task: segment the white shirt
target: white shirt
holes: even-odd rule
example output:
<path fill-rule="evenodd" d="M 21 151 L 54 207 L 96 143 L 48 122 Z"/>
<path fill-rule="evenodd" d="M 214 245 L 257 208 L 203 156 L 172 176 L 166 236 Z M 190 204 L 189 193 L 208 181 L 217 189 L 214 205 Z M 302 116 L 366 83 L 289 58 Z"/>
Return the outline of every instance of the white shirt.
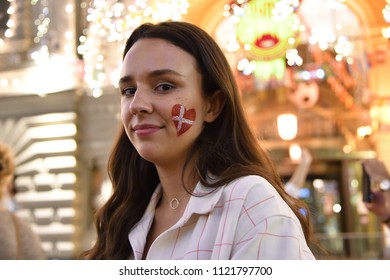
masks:
<path fill-rule="evenodd" d="M 147 259 L 204 260 L 215 259 L 225 260 L 232 259 L 315 259 L 306 242 L 299 220 L 270 183 L 260 176 L 246 176 L 233 181 L 222 188 L 211 190 L 198 183 L 194 192 L 196 196 L 191 197 L 183 215 L 176 224 L 156 238 L 148 251 Z M 161 195 L 161 186 L 158 186 L 152 197 L 143 217 L 133 228 L 129 234 L 129 240 L 133 249 L 133 259 L 138 260 L 142 258 L 147 236 L 153 220 L 156 205 Z"/>

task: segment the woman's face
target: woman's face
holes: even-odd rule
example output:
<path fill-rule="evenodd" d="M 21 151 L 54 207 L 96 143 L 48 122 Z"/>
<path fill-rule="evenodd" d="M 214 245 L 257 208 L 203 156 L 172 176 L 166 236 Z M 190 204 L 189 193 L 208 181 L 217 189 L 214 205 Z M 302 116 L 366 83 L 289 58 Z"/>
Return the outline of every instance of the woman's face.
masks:
<path fill-rule="evenodd" d="M 213 117 L 209 114 L 210 104 L 203 94 L 201 86 L 201 76 L 197 69 L 197 63 L 191 55 L 178 47 L 162 39 L 141 39 L 135 43 L 125 56 L 121 70 L 121 78 L 119 84 L 121 95 L 121 116 L 123 125 L 130 140 L 140 155 L 145 159 L 158 165 L 181 164 L 190 148 L 201 132 L 205 122 L 212 121 Z"/>

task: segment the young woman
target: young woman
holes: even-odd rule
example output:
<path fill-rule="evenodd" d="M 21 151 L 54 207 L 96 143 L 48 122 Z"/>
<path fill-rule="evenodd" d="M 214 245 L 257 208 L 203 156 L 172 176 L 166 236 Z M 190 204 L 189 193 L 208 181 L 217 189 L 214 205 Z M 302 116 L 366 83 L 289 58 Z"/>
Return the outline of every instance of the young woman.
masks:
<path fill-rule="evenodd" d="M 156 25 L 148 24 L 142 25 L 132 33 L 125 46 L 120 82 L 122 129 L 112 152 L 109 163 L 109 173 L 113 186 L 113 195 L 97 214 L 97 239 L 95 245 L 82 256 L 88 259 L 314 259 L 313 255 L 308 246 L 310 235 L 309 219 L 303 205 L 297 200 L 287 195 L 271 161 L 254 136 L 245 118 L 236 83 L 226 58 L 214 40 L 204 31 L 192 24 L 183 22 L 164 22 Z"/>

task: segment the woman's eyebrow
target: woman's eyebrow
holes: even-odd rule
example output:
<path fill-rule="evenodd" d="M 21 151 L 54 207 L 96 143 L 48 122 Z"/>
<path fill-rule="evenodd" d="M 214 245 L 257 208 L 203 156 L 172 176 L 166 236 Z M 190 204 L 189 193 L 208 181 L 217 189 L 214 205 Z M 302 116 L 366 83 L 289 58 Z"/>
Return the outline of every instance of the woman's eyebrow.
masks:
<path fill-rule="evenodd" d="M 154 78 L 152 77 L 157 77 L 168 74 L 172 74 L 178 76 L 184 76 L 178 72 L 171 69 L 157 69 L 159 70 L 150 71 L 152 72 L 148 73 L 148 76 Z M 125 75 L 119 79 L 119 84 L 126 83 L 133 81 L 134 79 L 132 75 Z"/>
<path fill-rule="evenodd" d="M 154 77 L 155 77 L 167 74 L 171 74 L 179 76 L 184 76 L 178 72 L 171 69 L 158 69 L 160 70 L 155 70 L 151 72 L 150 72 L 149 76 Z"/>
<path fill-rule="evenodd" d="M 133 79 L 131 75 L 127 75 L 122 77 L 119 79 L 119 84 L 127 83 L 133 80 Z"/>

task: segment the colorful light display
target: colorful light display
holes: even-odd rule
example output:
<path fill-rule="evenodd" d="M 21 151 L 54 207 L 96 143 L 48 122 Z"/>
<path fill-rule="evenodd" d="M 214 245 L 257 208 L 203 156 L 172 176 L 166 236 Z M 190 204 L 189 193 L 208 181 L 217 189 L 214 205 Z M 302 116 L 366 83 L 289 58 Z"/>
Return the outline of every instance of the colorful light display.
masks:
<path fill-rule="evenodd" d="M 245 58 L 238 63 L 238 69 L 245 74 L 255 74 L 257 78 L 267 80 L 274 78 L 281 80 L 283 79 L 286 66 L 286 55 L 289 54 L 289 60 L 300 63 L 303 59 L 299 59 L 299 53 L 288 51 L 295 48 L 298 36 L 302 26 L 298 17 L 295 12 L 299 6 L 300 0 L 243 0 L 241 1 L 234 1 L 225 7 L 225 17 L 231 17 L 236 23 L 236 35 L 237 41 L 240 46 L 239 51 L 244 52 Z"/>

